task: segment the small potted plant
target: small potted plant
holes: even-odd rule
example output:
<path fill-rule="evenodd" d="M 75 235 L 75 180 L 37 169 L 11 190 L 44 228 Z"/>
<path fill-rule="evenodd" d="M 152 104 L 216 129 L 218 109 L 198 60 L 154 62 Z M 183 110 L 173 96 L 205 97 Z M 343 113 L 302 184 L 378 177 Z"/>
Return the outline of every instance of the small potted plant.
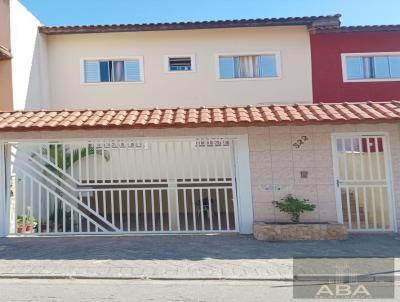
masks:
<path fill-rule="evenodd" d="M 295 197 L 290 194 L 285 197 L 285 198 L 281 199 L 281 201 L 273 201 L 273 203 L 281 212 L 288 213 L 290 216 L 291 221 L 294 223 L 300 223 L 300 214 L 301 214 L 307 211 L 313 211 L 317 207 L 313 204 L 309 203 L 309 200 L 305 199 L 300 199 Z"/>
<path fill-rule="evenodd" d="M 17 218 L 17 233 L 25 233 L 23 232 L 29 233 L 33 231 L 36 231 L 37 229 L 38 222 L 36 218 L 32 217 L 32 222 L 30 221 L 30 217 L 25 217 L 25 230 L 24 227 L 24 221 L 23 216 L 19 215 Z"/>
<path fill-rule="evenodd" d="M 291 222 L 272 222 L 256 221 L 254 224 L 253 235 L 258 240 L 342 240 L 347 238 L 347 231 L 344 225 L 336 222 L 300 222 L 300 217 L 303 212 L 312 212 L 317 207 L 306 199 L 301 199 L 289 194 L 279 201 L 273 201 L 273 204 L 282 212 L 289 214 Z"/>

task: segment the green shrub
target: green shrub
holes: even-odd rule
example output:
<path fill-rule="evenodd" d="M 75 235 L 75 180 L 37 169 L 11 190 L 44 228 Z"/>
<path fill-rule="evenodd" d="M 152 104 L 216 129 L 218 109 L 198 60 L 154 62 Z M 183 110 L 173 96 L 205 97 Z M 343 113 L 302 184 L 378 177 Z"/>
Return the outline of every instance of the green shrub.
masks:
<path fill-rule="evenodd" d="M 282 212 L 287 213 L 291 216 L 291 221 L 295 223 L 299 223 L 300 221 L 300 214 L 306 211 L 312 211 L 317 207 L 313 204 L 307 203 L 310 201 L 306 199 L 301 200 L 295 197 L 290 194 L 285 197 L 286 198 L 281 199 L 281 201 L 273 201 L 273 204 Z"/>

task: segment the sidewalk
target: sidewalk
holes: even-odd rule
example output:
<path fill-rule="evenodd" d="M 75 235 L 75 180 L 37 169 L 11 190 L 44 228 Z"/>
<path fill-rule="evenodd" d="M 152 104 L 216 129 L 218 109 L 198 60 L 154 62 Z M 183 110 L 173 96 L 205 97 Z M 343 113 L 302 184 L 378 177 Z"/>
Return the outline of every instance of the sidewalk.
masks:
<path fill-rule="evenodd" d="M 114 279 L 203 280 L 225 279 L 230 280 L 292 280 L 292 257 L 329 257 L 393 257 L 400 258 L 400 243 L 394 235 L 363 235 L 353 236 L 346 241 L 264 242 L 256 241 L 249 236 L 231 235 L 218 235 L 216 236 L 166 236 L 132 237 L 86 237 L 64 238 L 12 238 L 0 239 L 0 278 L 53 278 Z"/>

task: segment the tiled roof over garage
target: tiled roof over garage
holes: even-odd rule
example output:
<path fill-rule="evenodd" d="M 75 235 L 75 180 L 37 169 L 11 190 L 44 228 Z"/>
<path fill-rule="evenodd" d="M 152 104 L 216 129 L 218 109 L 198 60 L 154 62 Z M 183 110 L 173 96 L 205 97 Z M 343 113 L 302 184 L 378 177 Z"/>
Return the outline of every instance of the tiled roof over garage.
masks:
<path fill-rule="evenodd" d="M 137 128 L 163 128 L 253 126 L 286 125 L 290 124 L 297 125 L 333 123 L 400 122 L 400 101 L 387 102 L 346 103 L 326 104 L 272 105 L 266 106 L 226 107 L 209 108 L 205 107 L 193 108 L 152 109 L 106 110 L 93 110 L 31 111 L 0 112 L 0 131 L 29 131 L 52 130 L 124 128 L 132 129 Z"/>

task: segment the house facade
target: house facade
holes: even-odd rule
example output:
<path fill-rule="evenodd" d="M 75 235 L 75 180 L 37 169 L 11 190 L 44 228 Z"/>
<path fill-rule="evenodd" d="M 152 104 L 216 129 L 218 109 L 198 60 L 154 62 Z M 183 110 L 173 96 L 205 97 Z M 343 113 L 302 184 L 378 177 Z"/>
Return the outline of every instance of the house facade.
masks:
<path fill-rule="evenodd" d="M 289 220 L 271 203 L 291 194 L 316 204 L 316 210 L 302 216 L 303 221 L 344 223 L 350 232 L 397 232 L 400 195 L 398 157 L 400 153 L 398 121 L 400 105 L 396 102 L 313 104 L 314 59 L 312 30 L 340 28 L 340 15 L 313 17 L 178 23 L 51 27 L 38 25 L 36 18 L 30 18 L 16 30 L 12 30 L 14 111 L 0 111 L 0 180 L 4 185 L 0 189 L 1 234 L 17 236 L 91 234 L 213 233 L 230 232 L 250 234 L 256 221 L 278 222 Z M 29 12 L 17 6 L 23 14 Z"/>
<path fill-rule="evenodd" d="M 400 26 L 393 25 L 391 26 L 364 26 L 317 29 L 310 31 L 310 37 L 312 54 L 313 94 L 314 102 L 341 102 L 345 100 L 358 101 L 379 101 L 398 100 L 400 96 Z"/>

